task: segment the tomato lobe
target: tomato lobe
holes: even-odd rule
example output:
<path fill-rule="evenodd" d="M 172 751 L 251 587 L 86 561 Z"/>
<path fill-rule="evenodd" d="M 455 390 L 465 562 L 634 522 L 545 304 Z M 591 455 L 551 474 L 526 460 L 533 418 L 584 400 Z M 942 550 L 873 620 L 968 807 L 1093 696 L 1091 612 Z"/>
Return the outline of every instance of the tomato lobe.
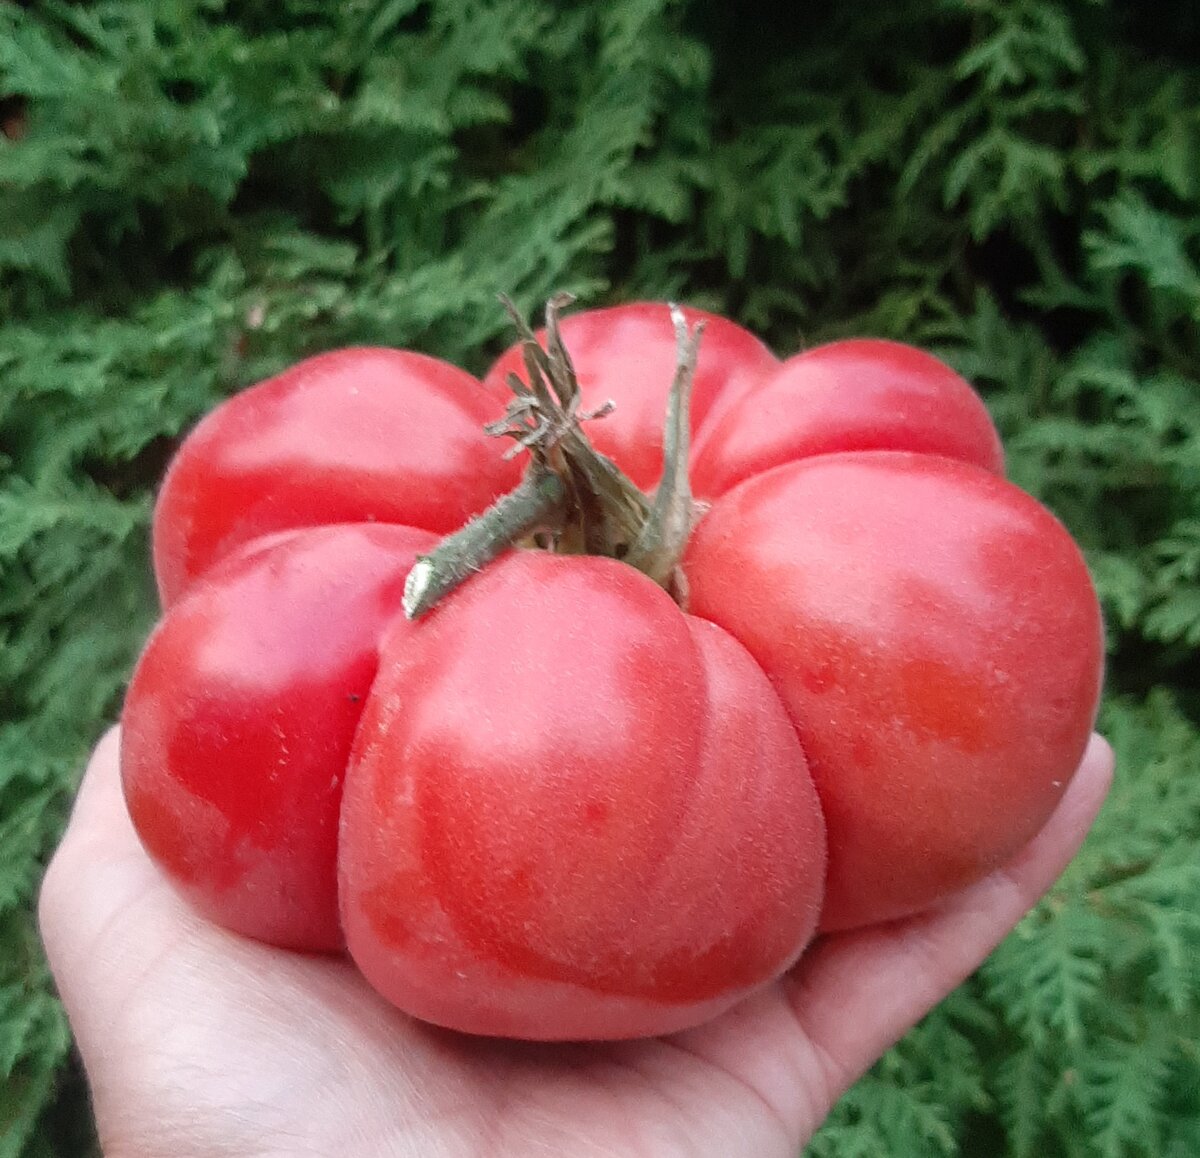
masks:
<path fill-rule="evenodd" d="M 425 532 L 393 526 L 345 525 L 293 533 L 235 555 L 213 570 L 172 608 L 154 633 L 134 673 L 123 714 L 122 775 L 131 816 L 146 848 L 191 900 L 227 927 L 286 947 L 327 950 L 341 946 L 336 897 L 337 818 L 351 742 L 377 667 L 378 636 L 399 611 L 403 582 L 416 553 L 435 541 Z"/>
<path fill-rule="evenodd" d="M 438 607 L 417 632 L 393 636 L 385 645 L 380 677 L 359 734 L 342 816 L 342 906 L 349 949 L 369 980 L 401 1007 L 454 1028 L 527 1037 L 618 1037 L 676 1029 L 773 976 L 797 955 L 814 928 L 823 872 L 823 826 L 800 748 L 778 701 L 744 650 L 718 629 L 683 616 L 663 591 L 615 560 L 518 552 L 499 561 Z M 443 991 L 442 977 L 463 974 L 471 999 Z M 483 662 L 499 645 L 504 664 Z"/>
<path fill-rule="evenodd" d="M 311 358 L 229 400 L 200 423 L 172 462 L 158 499 L 154 523 L 154 558 L 161 596 L 168 605 L 207 568 L 250 540 L 286 529 L 344 522 L 389 522 L 446 535 L 516 484 L 520 465 L 506 459 L 481 427 L 502 412 L 503 402 L 465 371 L 429 357 L 404 351 L 368 348 L 338 351 Z"/>
<path fill-rule="evenodd" d="M 798 732 L 825 810 L 831 848 L 823 929 L 844 928 L 907 915 L 987 873 L 1024 844 L 1044 824 L 1081 757 L 1096 713 L 1103 659 L 1099 609 L 1082 557 L 1062 527 L 1035 500 L 987 471 L 940 457 L 882 452 L 812 457 L 751 479 L 717 501 L 694 535 L 685 561 L 692 612 L 720 624 L 747 647 L 771 679 Z"/>
<path fill-rule="evenodd" d="M 578 375 L 584 410 L 594 409 L 611 400 L 615 406 L 611 414 L 586 424 L 587 436 L 597 450 L 615 459 L 636 485 L 648 490 L 656 485 L 663 470 L 663 431 L 668 391 L 674 374 L 677 352 L 669 307 L 664 303 L 635 303 L 573 314 L 561 322 L 561 333 Z M 772 353 L 752 333 L 721 317 L 690 307 L 683 309 L 689 327 L 703 321 L 705 326 L 691 397 L 692 428 L 698 431 L 719 399 L 744 392 L 779 363 Z M 527 378 L 519 345 L 503 353 L 486 375 L 485 382 L 499 390 L 510 373 Z"/>
<path fill-rule="evenodd" d="M 904 344 L 878 339 L 851 339 L 813 348 L 785 361 L 707 423 L 699 435 L 693 458 L 692 483 L 697 494 L 710 499 L 724 493 L 741 481 L 787 462 L 815 455 L 857 450 L 901 450 L 952 457 L 1003 475 L 1003 454 L 1000 441 L 982 400 L 960 376 L 932 355 Z"/>

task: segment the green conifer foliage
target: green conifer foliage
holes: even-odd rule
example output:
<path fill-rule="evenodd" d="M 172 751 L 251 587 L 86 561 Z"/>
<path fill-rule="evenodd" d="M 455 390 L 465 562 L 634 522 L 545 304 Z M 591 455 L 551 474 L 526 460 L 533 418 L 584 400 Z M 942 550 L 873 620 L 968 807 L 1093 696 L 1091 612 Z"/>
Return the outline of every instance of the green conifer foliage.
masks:
<path fill-rule="evenodd" d="M 934 348 L 981 388 L 1007 440 L 1012 477 L 1050 504 L 1086 547 L 1109 619 L 1110 677 L 1103 724 L 1119 752 L 1118 784 L 1094 834 L 1070 872 L 976 975 L 899 1044 L 845 1098 L 809 1149 L 818 1158 L 964 1156 L 975 1158 L 1192 1158 L 1200 1149 L 1200 704 L 1195 694 L 1200 633 L 1200 18 L 1188 0 L 905 0 L 869 5 L 712 5 L 681 0 L 273 0 L 45 0 L 0 5 L 0 1040 L 0 1158 L 84 1154 L 88 1115 L 32 921 L 37 880 L 63 821 L 85 750 L 115 714 L 131 662 L 155 613 L 146 538 L 153 489 L 179 435 L 220 398 L 316 350 L 363 341 L 413 347 L 480 370 L 506 337 L 499 290 L 530 311 L 555 290 L 570 289 L 592 304 L 671 295 L 728 313 L 765 334 L 781 353 L 849 332 L 892 336 Z"/>

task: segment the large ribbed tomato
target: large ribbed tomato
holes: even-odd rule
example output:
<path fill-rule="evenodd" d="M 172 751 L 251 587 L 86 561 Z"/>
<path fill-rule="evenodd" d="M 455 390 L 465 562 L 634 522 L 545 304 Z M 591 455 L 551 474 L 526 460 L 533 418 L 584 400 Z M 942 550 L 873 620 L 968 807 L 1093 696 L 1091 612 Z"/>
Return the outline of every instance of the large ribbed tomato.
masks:
<path fill-rule="evenodd" d="M 154 561 L 166 611 L 136 668 L 123 713 L 122 772 L 131 815 L 149 853 L 199 909 L 230 929 L 294 949 L 348 951 L 371 984 L 408 1013 L 463 1031 L 531 1038 L 612 1038 L 663 1033 L 702 1021 L 788 969 L 816 931 L 872 922 L 918 910 L 984 873 L 1026 841 L 1048 816 L 1081 755 L 1094 715 L 1101 673 L 1100 618 L 1080 552 L 1051 514 L 1003 479 L 1000 446 L 983 404 L 965 382 L 932 356 L 886 341 L 839 342 L 780 362 L 749 332 L 714 316 L 686 310 L 686 320 L 705 322 L 691 406 L 696 524 L 667 580 L 640 562 L 641 542 L 607 538 L 604 554 L 577 554 L 596 535 L 555 526 L 486 564 L 416 621 L 400 611 L 413 560 L 515 486 L 523 471 L 481 427 L 502 416 L 509 374 L 527 377 L 519 349 L 506 352 L 483 382 L 429 357 L 384 349 L 343 350 L 311 359 L 223 404 L 185 440 L 166 477 L 154 517 Z M 579 394 L 553 422 L 529 423 L 566 472 L 555 518 L 593 517 L 568 425 L 611 400 L 616 408 L 585 431 L 627 476 L 615 485 L 635 523 L 651 508 L 637 493 L 664 474 L 663 416 L 680 346 L 666 305 L 642 304 L 574 314 L 560 330 L 578 372 Z M 510 415 L 538 410 L 528 395 Z"/>

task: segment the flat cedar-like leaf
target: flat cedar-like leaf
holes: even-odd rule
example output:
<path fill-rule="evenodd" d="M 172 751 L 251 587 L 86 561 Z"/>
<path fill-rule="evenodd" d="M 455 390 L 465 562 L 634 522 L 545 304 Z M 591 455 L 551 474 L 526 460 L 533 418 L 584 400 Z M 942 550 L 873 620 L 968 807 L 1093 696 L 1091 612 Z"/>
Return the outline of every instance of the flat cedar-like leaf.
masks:
<path fill-rule="evenodd" d="M 1195 226 L 1155 209 L 1136 193 L 1126 192 L 1100 208 L 1105 228 L 1084 233 L 1084 244 L 1090 250 L 1093 267 L 1101 272 L 1130 270 L 1139 273 L 1154 290 L 1177 293 L 1193 306 L 1193 317 L 1200 317 L 1200 265 L 1189 255 L 1188 246 L 1198 237 Z"/>
<path fill-rule="evenodd" d="M 1086 1114 L 1096 1150 L 1104 1158 L 1121 1158 L 1133 1154 L 1151 1156 L 1161 1153 L 1160 1106 L 1166 1094 L 1172 1059 L 1181 1044 L 1174 1029 L 1162 1021 L 1154 1021 L 1133 1042 L 1110 1038 L 1097 1044 L 1089 1053 L 1080 1071 L 1080 1085 L 1087 1103 Z"/>
<path fill-rule="evenodd" d="M 984 970 L 991 997 L 1003 1008 L 1008 1021 L 1036 1046 L 1043 1046 L 1049 1033 L 1059 1033 L 1070 1046 L 1077 1046 L 1084 1038 L 1092 1007 L 1102 998 L 1104 930 L 1102 918 L 1082 906 L 1069 906 L 1057 911 L 1051 905 L 1028 917 L 995 953 Z"/>
<path fill-rule="evenodd" d="M 904 1083 L 885 1081 L 874 1075 L 867 1075 L 842 1100 L 830 1121 L 831 1129 L 841 1125 L 861 1136 L 873 1136 L 878 1153 L 910 1158 L 933 1155 L 953 1156 L 958 1152 L 949 1112 L 932 1084 Z M 811 1150 L 814 1155 L 835 1155 L 865 1153 L 852 1146 L 845 1150 L 835 1141 L 830 1149 L 819 1135 Z"/>
<path fill-rule="evenodd" d="M 1041 1153 L 1040 1148 L 1047 1126 L 1045 1110 L 1053 1087 L 1059 1078 L 1053 1063 L 1047 1055 L 1033 1045 L 1028 1046 L 1005 1057 L 996 1069 L 995 1084 L 999 1113 L 1005 1129 L 1012 1158 L 1032 1158 Z"/>

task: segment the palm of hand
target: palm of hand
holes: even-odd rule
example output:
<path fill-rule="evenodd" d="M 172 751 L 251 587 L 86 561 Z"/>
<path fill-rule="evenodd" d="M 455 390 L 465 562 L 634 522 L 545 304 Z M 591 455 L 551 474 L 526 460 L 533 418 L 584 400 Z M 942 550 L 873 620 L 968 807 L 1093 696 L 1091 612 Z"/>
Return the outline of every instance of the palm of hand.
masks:
<path fill-rule="evenodd" d="M 117 777 L 115 736 L 109 735 L 92 760 L 66 837 L 46 877 L 40 912 L 46 946 L 91 1082 L 102 1142 L 109 1158 L 140 1156 L 417 1155 L 794 1155 L 845 1088 L 894 1040 L 967 975 L 1064 868 L 1101 805 L 1111 774 L 1111 753 L 1094 741 L 1062 804 L 1042 833 L 1009 865 L 929 914 L 880 928 L 825 938 L 789 976 L 705 1026 L 666 1038 L 601 1045 L 539 1045 L 472 1039 L 415 1023 L 384 1003 L 345 960 L 295 955 L 246 941 L 205 923 L 176 897 L 141 851 L 123 806 Z"/>

